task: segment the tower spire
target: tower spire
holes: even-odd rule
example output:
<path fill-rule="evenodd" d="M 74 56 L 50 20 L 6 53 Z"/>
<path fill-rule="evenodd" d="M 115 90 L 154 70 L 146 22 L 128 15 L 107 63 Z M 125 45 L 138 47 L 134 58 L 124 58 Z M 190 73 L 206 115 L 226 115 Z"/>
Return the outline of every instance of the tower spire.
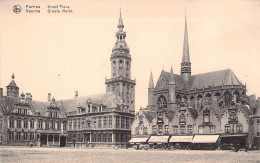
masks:
<path fill-rule="evenodd" d="M 120 13 L 119 22 L 117 28 L 118 26 L 119 30 L 123 30 L 124 26 L 123 24 L 123 20 L 121 14 L 121 7 L 120 9 Z"/>
<path fill-rule="evenodd" d="M 147 88 L 152 88 L 153 90 L 154 86 L 153 77 L 152 70 L 150 76 L 149 87 Z"/>
<path fill-rule="evenodd" d="M 181 67 L 181 73 L 185 81 L 188 81 L 191 75 L 191 65 L 189 51 L 188 34 L 187 26 L 186 9 L 185 10 L 185 25 L 184 34 L 183 51 Z"/>
<path fill-rule="evenodd" d="M 175 84 L 174 78 L 173 69 L 171 65 L 170 75 L 170 79 L 169 84 Z"/>

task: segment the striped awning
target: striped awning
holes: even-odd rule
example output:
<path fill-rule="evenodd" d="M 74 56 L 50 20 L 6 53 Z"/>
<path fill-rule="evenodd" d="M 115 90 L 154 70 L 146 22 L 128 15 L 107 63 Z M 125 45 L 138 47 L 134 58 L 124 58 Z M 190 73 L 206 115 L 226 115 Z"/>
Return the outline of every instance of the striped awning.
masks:
<path fill-rule="evenodd" d="M 172 136 L 169 141 L 170 142 L 177 142 L 175 143 L 180 142 L 191 142 L 193 138 L 193 136 Z"/>
<path fill-rule="evenodd" d="M 149 140 L 147 141 L 150 143 L 168 143 L 169 136 L 151 136 Z"/>
<path fill-rule="evenodd" d="M 219 135 L 195 135 L 192 141 L 190 142 L 193 143 L 216 143 L 219 137 Z"/>
<path fill-rule="evenodd" d="M 143 143 L 147 141 L 148 137 L 140 137 L 138 138 L 137 136 L 136 138 L 132 138 L 129 142 L 130 143 Z"/>

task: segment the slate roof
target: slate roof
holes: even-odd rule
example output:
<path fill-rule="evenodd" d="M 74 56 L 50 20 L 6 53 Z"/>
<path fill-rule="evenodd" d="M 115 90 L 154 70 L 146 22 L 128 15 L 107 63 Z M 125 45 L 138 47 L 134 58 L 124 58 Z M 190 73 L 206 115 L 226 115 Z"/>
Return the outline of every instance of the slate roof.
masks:
<path fill-rule="evenodd" d="M 231 69 L 227 69 L 223 70 L 211 72 L 200 74 L 195 75 L 191 76 L 190 81 L 189 83 L 186 83 L 182 77 L 181 75 L 174 74 L 174 78 L 176 86 L 178 89 L 189 90 L 193 90 L 196 88 L 198 89 L 207 88 L 210 86 L 222 86 L 222 84 L 225 85 L 240 85 L 241 83 L 235 75 Z M 162 73 L 164 73 L 168 81 L 170 80 L 170 73 L 165 71 L 162 71 Z"/>
<path fill-rule="evenodd" d="M 7 87 L 17 87 L 17 86 L 14 80 L 13 79 Z"/>

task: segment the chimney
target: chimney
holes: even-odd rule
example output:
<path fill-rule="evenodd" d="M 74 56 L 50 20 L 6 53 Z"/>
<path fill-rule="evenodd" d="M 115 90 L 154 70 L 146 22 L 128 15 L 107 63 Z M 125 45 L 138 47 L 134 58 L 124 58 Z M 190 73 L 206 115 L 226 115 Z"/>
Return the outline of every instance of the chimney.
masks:
<path fill-rule="evenodd" d="M 51 102 L 51 93 L 48 93 L 48 102 Z"/>
<path fill-rule="evenodd" d="M 78 96 L 78 91 L 76 89 L 75 94 L 75 98 L 79 97 Z"/>
<path fill-rule="evenodd" d="M 31 93 L 26 93 L 26 100 L 30 100 L 31 101 L 32 100 L 32 96 Z"/>

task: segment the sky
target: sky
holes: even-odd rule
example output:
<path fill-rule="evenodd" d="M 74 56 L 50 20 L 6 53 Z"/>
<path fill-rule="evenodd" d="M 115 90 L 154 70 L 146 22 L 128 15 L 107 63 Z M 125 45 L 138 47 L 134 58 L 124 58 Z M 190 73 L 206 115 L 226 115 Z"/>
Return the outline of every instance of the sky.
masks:
<path fill-rule="evenodd" d="M 90 0 L 16 0 L 8 1 L 0 0 L 0 87 L 4 89 L 4 96 L 6 92 L 6 86 L 10 83 L 12 73 L 15 73 L 15 82 L 20 88 L 20 93 L 32 93 L 34 101 L 47 101 L 47 95 L 49 91 L 57 100 L 73 98 L 75 90 L 79 91 L 79 96 L 105 93 L 105 77 L 110 78 L 110 57 L 115 41 L 120 8 L 126 33 L 126 41 L 129 47 L 132 60 L 132 79 L 136 79 L 136 112 L 141 107 L 147 107 L 147 96 L 150 72 L 152 71 L 155 85 L 162 70 L 169 71 L 172 65 L 174 73 L 179 74 L 183 47 L 185 12 L 186 11 L 192 74 L 197 74 L 230 68 L 248 89 L 247 95 L 255 94 L 259 98 L 260 91 L 260 1 L 256 0 L 217 1 L 201 0 L 190 1 L 172 0 L 114 0 L 110 1 Z M 74 13 L 57 13 L 53 14 L 47 13 L 48 5 L 59 5 L 70 6 Z M 26 13 L 26 5 L 39 5 L 42 13 Z M 21 14 L 15 14 L 12 10 L 14 5 L 19 5 L 23 8 Z"/>

